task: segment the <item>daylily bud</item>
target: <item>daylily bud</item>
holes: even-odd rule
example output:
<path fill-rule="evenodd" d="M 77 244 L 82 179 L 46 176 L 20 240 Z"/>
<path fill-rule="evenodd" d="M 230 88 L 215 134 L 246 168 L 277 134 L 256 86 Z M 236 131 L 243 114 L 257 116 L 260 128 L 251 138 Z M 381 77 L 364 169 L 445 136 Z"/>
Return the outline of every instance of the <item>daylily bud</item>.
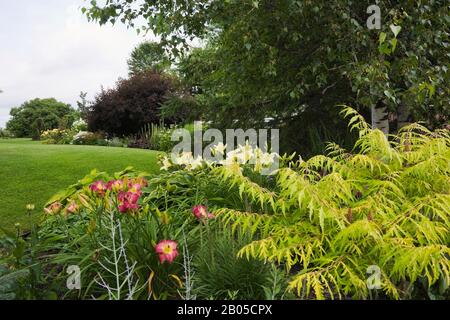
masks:
<path fill-rule="evenodd" d="M 85 207 L 89 207 L 89 199 L 86 195 L 82 194 L 79 194 L 78 197 L 81 204 Z"/>
<path fill-rule="evenodd" d="M 207 219 L 214 219 L 215 217 L 213 214 L 209 213 L 206 206 L 202 205 L 198 205 L 192 208 L 192 212 L 196 218 L 200 221 Z"/>
<path fill-rule="evenodd" d="M 62 204 L 58 202 L 55 202 L 48 207 L 43 210 L 48 214 L 56 214 L 60 212 L 62 208 Z"/>

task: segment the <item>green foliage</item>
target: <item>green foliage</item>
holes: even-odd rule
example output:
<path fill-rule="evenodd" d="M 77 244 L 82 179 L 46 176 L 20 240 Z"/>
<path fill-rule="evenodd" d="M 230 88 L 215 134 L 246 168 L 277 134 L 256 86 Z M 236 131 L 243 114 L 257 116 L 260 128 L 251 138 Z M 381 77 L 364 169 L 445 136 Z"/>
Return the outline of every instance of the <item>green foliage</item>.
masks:
<path fill-rule="evenodd" d="M 76 133 L 80 132 L 81 131 L 87 131 L 87 123 L 82 119 L 80 119 L 74 122 L 73 123 L 71 129 L 72 130 Z"/>
<path fill-rule="evenodd" d="M 17 137 L 30 137 L 39 138 L 42 131 L 58 128 L 63 125 L 63 129 L 69 128 L 73 122 L 77 117 L 77 113 L 70 105 L 59 102 L 52 98 L 50 99 L 36 99 L 26 102 L 19 107 L 12 108 L 10 112 L 11 118 L 7 124 L 7 129 Z"/>
<path fill-rule="evenodd" d="M 195 272 L 193 279 L 194 293 L 198 299 L 217 299 L 222 300 L 231 298 L 241 300 L 259 300 L 281 298 L 283 291 L 287 289 L 287 283 L 275 283 L 273 282 L 271 264 L 254 259 L 237 258 L 237 254 L 240 248 L 248 243 L 248 237 L 241 235 L 234 237 L 226 230 L 214 233 L 205 240 L 207 245 L 202 246 L 193 259 L 193 269 Z M 275 287 L 279 286 L 278 291 L 274 292 L 275 297 L 270 297 L 271 292 L 270 290 L 275 285 Z"/>
<path fill-rule="evenodd" d="M 173 148 L 179 141 L 172 141 L 172 135 L 175 130 L 179 129 L 179 127 L 175 125 L 172 125 L 168 127 L 162 126 L 152 125 L 151 132 L 150 141 L 150 149 L 155 150 L 166 152 L 171 152 Z"/>
<path fill-rule="evenodd" d="M 127 145 L 127 141 L 125 139 L 121 139 L 117 137 L 115 137 L 107 141 L 108 146 L 113 147 L 126 147 Z"/>
<path fill-rule="evenodd" d="M 450 171 L 450 136 L 447 130 L 430 131 L 417 123 L 406 127 L 389 141 L 381 131 L 371 129 L 353 109 L 347 108 L 342 112 L 350 118 L 350 126 L 359 131 L 359 138 L 352 151 L 348 152 L 334 144 L 329 145 L 329 155 L 321 155 L 280 168 L 276 176 L 276 184 L 272 192 L 252 183 L 239 172 L 233 171 L 226 167 L 218 168 L 216 173 L 230 185 L 237 184 L 244 200 L 248 203 L 246 212 L 224 207 L 216 212 L 231 229 L 253 234 L 257 239 L 240 250 L 238 256 L 273 261 L 294 273 L 289 286 L 299 297 L 320 299 L 329 298 L 340 299 L 350 296 L 356 298 L 369 298 L 373 293 L 366 287 L 367 268 L 374 264 L 381 269 L 381 289 L 377 294 L 395 299 L 419 296 L 423 285 L 427 291 L 440 286 L 442 294 L 447 290 L 450 277 L 449 269 L 450 185 L 448 178 Z"/>
<path fill-rule="evenodd" d="M 184 124 L 198 120 L 201 116 L 201 111 L 197 99 L 193 96 L 186 90 L 182 89 L 174 94 L 170 95 L 161 107 L 160 112 L 161 118 L 166 119 L 173 119 L 174 122 L 178 124 Z"/>
<path fill-rule="evenodd" d="M 143 42 L 134 49 L 128 61 L 129 74 L 132 75 L 148 71 L 158 71 L 160 72 L 165 71 L 169 68 L 171 64 L 169 59 L 166 54 L 164 49 L 159 43 L 153 42 Z"/>
<path fill-rule="evenodd" d="M 45 253 L 46 259 L 41 262 L 50 275 L 50 281 L 59 285 L 58 298 L 137 299 L 159 299 L 178 298 L 183 288 L 183 266 L 181 256 L 172 264 L 160 262 L 155 251 L 156 244 L 164 238 L 178 241 L 180 254 L 182 243 L 187 243 L 191 252 L 196 252 L 204 243 L 200 239 L 207 239 L 207 230 L 203 224 L 196 220 L 191 212 L 191 208 L 197 203 L 194 197 L 170 197 L 172 204 L 169 208 L 168 198 L 161 197 L 160 192 L 168 192 L 167 185 L 160 187 L 158 179 L 149 181 L 148 188 L 144 178 L 147 174 L 134 172 L 131 167 L 113 175 L 95 171 L 78 182 L 57 194 L 47 202 L 48 212 L 39 229 L 39 253 Z M 140 197 L 138 210 L 120 213 L 118 208 L 119 190 L 109 189 L 102 195 L 91 189 L 93 182 L 100 181 L 123 181 L 123 186 L 140 184 L 142 193 Z M 67 275 L 64 269 L 70 265 L 79 265 L 82 271 L 82 291 L 69 292 L 62 287 Z M 189 184 L 194 190 L 196 184 Z M 118 280 L 122 285 L 116 286 Z M 212 222 L 209 227 L 214 228 Z"/>
<path fill-rule="evenodd" d="M 64 129 L 66 130 L 58 129 L 48 130 L 43 132 L 40 138 L 43 144 L 62 144 L 85 145 L 110 146 L 111 147 L 127 147 L 128 143 L 128 139 L 123 139 L 116 137 L 111 138 L 113 139 L 105 139 L 105 135 L 99 132 L 95 133 L 86 131 L 79 131 L 82 129 L 86 128 L 86 124 L 83 122 L 74 124 L 71 129 Z"/>
<path fill-rule="evenodd" d="M 201 221 L 195 218 L 191 210 L 193 206 L 203 203 L 207 195 L 212 203 L 224 201 L 218 197 L 224 190 L 210 188 L 214 181 L 204 172 L 191 173 L 180 171 L 151 176 L 128 169 L 113 175 L 95 171 L 50 199 L 47 204 L 47 213 L 38 230 L 38 242 L 20 241 L 33 250 L 35 256 L 39 257 L 39 266 L 46 272 L 42 275 L 47 283 L 37 282 L 47 288 L 55 288 L 54 293 L 61 299 L 91 298 L 102 299 L 170 299 L 184 297 L 242 299 L 272 299 L 284 297 L 287 286 L 286 278 L 283 273 L 274 269 L 271 263 L 265 263 L 255 259 L 236 258 L 237 251 L 250 240 L 247 236 L 234 236 L 213 219 Z M 123 181 L 123 186 L 140 184 L 142 193 L 139 202 L 139 209 L 125 213 L 118 210 L 119 189 L 111 188 L 100 194 L 92 188 L 93 182 L 100 181 Z M 172 239 L 178 242 L 179 257 L 172 263 L 160 263 L 154 246 L 163 239 Z M 82 272 L 82 291 L 69 291 L 65 289 L 66 269 L 70 265 L 79 265 Z M 27 259 L 31 254 L 26 250 L 21 253 Z M 30 268 L 29 264 L 23 264 L 22 269 Z M 30 288 L 24 288 L 29 297 Z"/>
<path fill-rule="evenodd" d="M 193 123 L 187 123 L 183 126 L 177 125 L 171 125 L 167 126 L 163 124 L 158 125 L 154 124 L 150 124 L 144 127 L 140 135 L 140 138 L 146 141 L 150 149 L 165 152 L 170 153 L 173 149 L 180 141 L 177 140 L 173 141 L 172 137 L 175 131 L 178 130 L 183 129 L 188 131 L 191 137 L 195 136 L 194 135 L 194 127 Z M 192 143 L 192 149 L 193 147 L 193 141 Z"/>
<path fill-rule="evenodd" d="M 28 276 L 27 270 L 21 270 L 12 272 L 3 266 L 0 266 L 0 300 L 13 300 L 18 298 L 17 293 L 20 289 L 18 288 L 20 281 Z"/>
<path fill-rule="evenodd" d="M 14 137 L 12 133 L 8 130 L 6 129 L 0 128 L 0 138 L 12 138 Z"/>
<path fill-rule="evenodd" d="M 0 299 L 14 299 L 25 300 L 44 299 L 49 300 L 55 298 L 56 294 L 52 291 L 55 287 L 54 283 L 47 283 L 49 274 L 44 272 L 42 262 L 46 260 L 44 259 L 41 244 L 38 237 L 36 225 L 33 224 L 30 231 L 24 232 L 20 224 L 16 224 L 14 233 L 0 227 L 5 235 L 0 238 Z M 28 207 L 26 215 L 30 217 L 34 210 L 34 207 Z"/>
<path fill-rule="evenodd" d="M 55 195 L 47 204 L 51 209 L 54 202 L 63 205 L 49 214 L 41 226 L 40 234 L 45 247 L 54 248 L 55 253 L 50 256 L 47 266 L 59 270 L 60 266 L 77 265 L 81 267 L 83 288 L 79 293 L 79 298 L 115 299 L 162 298 L 176 297 L 180 281 L 177 275 L 180 273 L 178 265 L 160 264 L 154 246 L 163 239 L 177 239 L 182 236 L 176 230 L 186 223 L 185 219 L 172 220 L 172 224 L 166 224 L 154 209 L 142 202 L 150 190 L 145 188 L 144 173 L 139 174 L 128 168 L 111 176 L 105 173 L 93 172 L 75 184 Z M 122 180 L 124 189 L 129 183 L 134 185 L 140 183 L 142 194 L 139 211 L 124 213 L 119 212 L 118 195 L 119 191 L 110 189 L 104 194 L 98 194 L 88 186 L 99 180 L 106 181 Z M 65 271 L 56 275 L 57 280 L 66 277 Z M 69 207 L 74 204 L 75 211 L 71 212 Z M 122 284 L 119 288 L 116 284 L 118 278 Z M 67 292 L 69 298 L 75 293 Z"/>
<path fill-rule="evenodd" d="M 89 112 L 89 104 L 86 97 L 87 97 L 87 93 L 85 92 L 80 92 L 80 97 L 79 95 L 80 100 L 75 103 L 77 103 L 77 107 L 80 114 L 80 116 L 83 121 L 87 121 L 87 116 Z M 85 128 L 84 131 L 88 129 L 86 128 Z"/>

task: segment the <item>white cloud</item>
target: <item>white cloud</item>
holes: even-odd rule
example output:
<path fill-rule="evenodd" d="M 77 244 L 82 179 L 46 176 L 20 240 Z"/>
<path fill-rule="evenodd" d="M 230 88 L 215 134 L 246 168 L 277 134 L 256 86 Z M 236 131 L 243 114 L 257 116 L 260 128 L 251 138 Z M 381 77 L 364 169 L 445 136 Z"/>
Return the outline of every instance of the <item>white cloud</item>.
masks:
<path fill-rule="evenodd" d="M 0 94 L 0 127 L 4 127 L 11 107 L 17 106 L 27 100 L 38 97 L 43 98 L 52 97 L 75 106 L 81 90 L 89 93 L 88 98 L 92 98 L 99 90 L 101 86 L 111 87 L 119 77 L 127 76 L 127 66 L 126 61 L 132 48 L 144 39 L 138 36 L 134 30 L 129 30 L 123 25 L 101 27 L 93 22 L 88 22 L 79 9 L 83 4 L 82 0 L 61 1 L 49 0 L 37 1 L 15 0 L 11 6 L 0 3 L 0 87 L 4 92 Z M 7 23 L 10 27 L 6 28 Z"/>

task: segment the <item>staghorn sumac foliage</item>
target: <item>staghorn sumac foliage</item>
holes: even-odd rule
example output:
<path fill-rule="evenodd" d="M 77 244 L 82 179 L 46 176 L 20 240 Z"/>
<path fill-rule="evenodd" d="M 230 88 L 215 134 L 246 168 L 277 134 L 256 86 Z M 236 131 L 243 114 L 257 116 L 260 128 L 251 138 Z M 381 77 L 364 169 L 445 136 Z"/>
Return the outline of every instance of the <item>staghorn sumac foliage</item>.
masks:
<path fill-rule="evenodd" d="M 306 299 L 345 299 L 349 297 L 360 299 L 377 298 L 407 299 L 415 298 L 448 299 L 450 278 L 450 231 L 450 179 L 450 138 L 448 130 L 442 129 L 431 131 L 418 124 L 411 124 L 389 139 L 379 130 L 371 128 L 357 112 L 347 106 L 342 112 L 349 119 L 349 126 L 358 131 L 359 137 L 353 149 L 348 151 L 335 144 L 329 144 L 327 155 L 318 155 L 306 161 L 290 162 L 290 166 L 282 166 L 275 176 L 275 186 L 265 188 L 251 180 L 240 171 L 233 171 L 226 167 L 218 168 L 217 173 L 227 185 L 238 187 L 247 208 L 243 210 L 227 207 L 212 212 L 234 230 L 252 233 L 254 241 L 240 249 L 237 256 L 275 262 L 287 269 L 292 275 L 289 288 L 300 297 Z M 368 273 L 371 268 L 378 268 L 379 286 L 376 290 L 368 286 Z"/>
<path fill-rule="evenodd" d="M 160 123 L 161 119 L 160 114 L 160 109 L 162 105 L 175 90 L 176 86 L 176 82 L 174 78 L 168 75 L 152 71 L 148 71 L 131 76 L 129 79 L 119 79 L 115 88 L 107 90 L 103 90 L 98 94 L 90 107 L 87 116 L 89 131 L 102 131 L 111 135 L 120 136 L 133 134 L 137 134 L 144 125 L 150 123 Z M 165 119 L 167 123 L 172 123 L 171 119 Z"/>

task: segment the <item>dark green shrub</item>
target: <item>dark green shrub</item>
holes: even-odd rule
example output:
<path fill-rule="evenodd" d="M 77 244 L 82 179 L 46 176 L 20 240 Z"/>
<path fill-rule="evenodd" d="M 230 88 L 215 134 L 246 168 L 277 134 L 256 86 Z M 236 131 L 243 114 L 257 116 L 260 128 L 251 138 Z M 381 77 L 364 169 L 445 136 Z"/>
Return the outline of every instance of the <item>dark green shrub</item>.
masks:
<path fill-rule="evenodd" d="M 69 105 L 50 98 L 52 99 L 36 99 L 26 102 L 19 107 L 13 108 L 11 109 L 10 114 L 12 118 L 7 122 L 7 129 L 17 137 L 32 137 L 39 140 L 40 133 L 46 130 L 54 129 L 59 127 L 61 123 L 64 123 L 66 127 L 70 128 L 71 124 L 78 116 L 77 112 Z"/>

